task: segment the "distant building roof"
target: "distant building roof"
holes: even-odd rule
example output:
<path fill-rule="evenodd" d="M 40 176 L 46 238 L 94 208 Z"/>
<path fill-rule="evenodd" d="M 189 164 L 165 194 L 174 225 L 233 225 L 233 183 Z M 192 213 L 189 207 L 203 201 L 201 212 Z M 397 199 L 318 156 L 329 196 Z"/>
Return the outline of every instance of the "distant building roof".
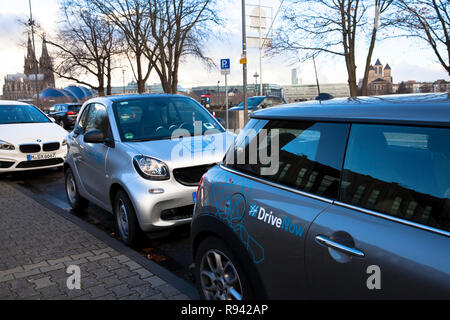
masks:
<path fill-rule="evenodd" d="M 369 71 L 370 70 L 375 70 L 373 66 L 374 65 L 370 65 Z"/>
<path fill-rule="evenodd" d="M 387 65 L 386 63 L 385 70 L 391 70 L 391 68 L 388 63 Z"/>
<path fill-rule="evenodd" d="M 382 65 L 379 59 L 377 59 L 375 66 L 382 66 Z"/>

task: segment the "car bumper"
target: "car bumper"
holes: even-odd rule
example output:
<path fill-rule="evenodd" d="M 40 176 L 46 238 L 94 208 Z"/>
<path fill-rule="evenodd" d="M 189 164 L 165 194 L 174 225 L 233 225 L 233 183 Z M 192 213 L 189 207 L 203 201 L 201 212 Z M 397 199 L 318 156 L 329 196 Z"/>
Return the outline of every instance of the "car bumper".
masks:
<path fill-rule="evenodd" d="M 145 232 L 157 231 L 189 223 L 192 219 L 194 200 L 194 194 L 197 190 L 197 187 L 185 186 L 177 182 L 173 177 L 169 180 L 165 181 L 152 181 L 141 178 L 134 180 L 133 183 L 128 183 L 128 194 L 134 206 L 141 229 Z"/>
<path fill-rule="evenodd" d="M 55 151 L 49 152 L 43 152 L 37 153 L 45 155 L 54 153 L 55 157 L 50 159 L 34 160 L 30 160 L 28 156 L 33 154 L 22 153 L 18 149 L 11 151 L 0 150 L 0 173 L 7 172 L 26 171 L 31 170 L 35 170 L 49 168 L 58 167 L 63 165 L 67 155 L 67 146 L 62 146 L 61 148 Z"/>

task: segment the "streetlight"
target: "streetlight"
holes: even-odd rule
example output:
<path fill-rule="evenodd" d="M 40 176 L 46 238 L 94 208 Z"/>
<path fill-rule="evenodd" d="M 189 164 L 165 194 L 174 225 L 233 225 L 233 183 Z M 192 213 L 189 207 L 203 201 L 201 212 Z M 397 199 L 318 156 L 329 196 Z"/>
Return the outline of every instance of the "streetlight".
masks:
<path fill-rule="evenodd" d="M 125 70 L 126 72 L 125 68 L 122 68 L 123 83 L 123 92 L 125 95 Z"/>
<path fill-rule="evenodd" d="M 217 105 L 221 104 L 220 103 L 220 79 L 217 83 Z"/>
<path fill-rule="evenodd" d="M 38 77 L 38 64 L 36 56 L 35 44 L 34 31 L 34 21 L 32 15 L 31 0 L 29 0 L 29 9 L 30 13 L 29 26 L 31 27 L 32 41 L 35 63 L 35 79 L 36 101 L 37 106 L 40 108 L 39 90 Z"/>
<path fill-rule="evenodd" d="M 243 65 L 243 88 L 244 110 L 244 121 L 247 122 L 248 118 L 248 111 L 247 90 L 247 52 L 246 25 L 245 4 L 245 0 L 242 0 L 242 49 L 243 47 L 242 58 L 241 62 Z"/>

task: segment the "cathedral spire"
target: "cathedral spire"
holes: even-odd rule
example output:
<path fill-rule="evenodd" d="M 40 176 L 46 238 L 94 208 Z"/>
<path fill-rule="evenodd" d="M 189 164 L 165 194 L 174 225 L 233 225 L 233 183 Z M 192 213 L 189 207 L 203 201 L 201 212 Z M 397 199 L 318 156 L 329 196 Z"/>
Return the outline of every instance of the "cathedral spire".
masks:
<path fill-rule="evenodd" d="M 36 55 L 35 54 L 30 36 L 30 34 L 28 34 L 27 53 L 27 55 L 25 59 L 24 68 L 24 73 L 27 75 L 35 74 L 36 73 L 37 63 Z"/>

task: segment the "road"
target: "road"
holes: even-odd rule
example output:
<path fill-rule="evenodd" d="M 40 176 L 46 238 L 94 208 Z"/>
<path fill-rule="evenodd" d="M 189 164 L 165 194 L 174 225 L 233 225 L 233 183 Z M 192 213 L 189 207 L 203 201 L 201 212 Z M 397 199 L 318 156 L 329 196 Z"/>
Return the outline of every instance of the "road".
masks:
<path fill-rule="evenodd" d="M 136 249 L 143 256 L 156 262 L 165 268 L 191 283 L 193 283 L 193 278 L 189 266 L 193 263 L 189 239 L 189 224 L 180 228 L 175 229 L 163 237 L 155 238 L 148 235 L 140 248 Z M 64 176 L 62 170 L 56 169 L 41 170 L 0 175 L 0 179 L 12 183 L 18 184 L 64 210 L 71 211 L 71 210 L 66 198 L 64 182 Z M 87 221 L 111 236 L 117 238 L 117 234 L 113 215 L 102 209 L 92 204 L 91 203 L 84 214 L 76 214 L 79 218 Z"/>

